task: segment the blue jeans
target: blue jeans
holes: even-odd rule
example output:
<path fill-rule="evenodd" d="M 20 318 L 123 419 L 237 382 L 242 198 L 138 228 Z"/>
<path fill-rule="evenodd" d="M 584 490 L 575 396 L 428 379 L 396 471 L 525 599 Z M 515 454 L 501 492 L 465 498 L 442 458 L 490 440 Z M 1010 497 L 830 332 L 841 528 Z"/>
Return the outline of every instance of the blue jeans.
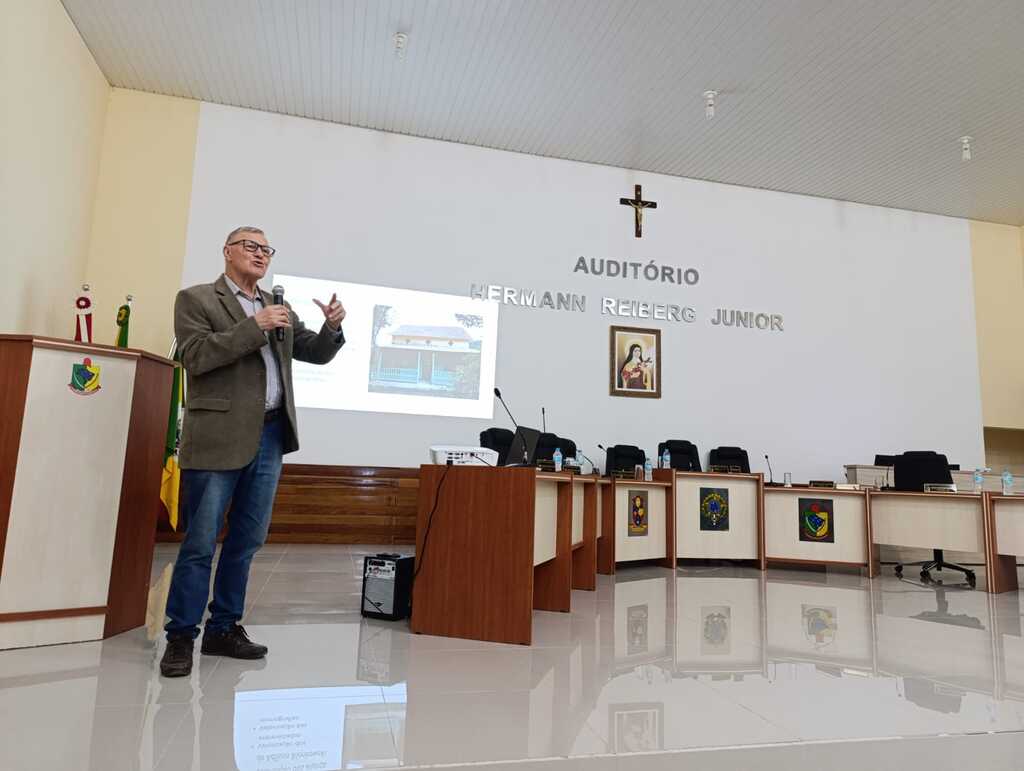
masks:
<path fill-rule="evenodd" d="M 165 627 L 168 638 L 186 636 L 197 637 L 209 594 L 212 559 L 215 553 L 217 536 L 223 526 L 225 512 L 230 502 L 229 529 L 223 544 L 214 583 L 211 616 L 206 625 L 208 632 L 224 632 L 242 619 L 251 558 L 265 542 L 269 528 L 273 503 L 282 466 L 282 444 L 286 418 L 278 418 L 264 424 L 258 453 L 245 468 L 226 471 L 186 470 L 182 472 L 182 506 L 187 529 L 174 569 L 166 611 L 169 620 Z"/>

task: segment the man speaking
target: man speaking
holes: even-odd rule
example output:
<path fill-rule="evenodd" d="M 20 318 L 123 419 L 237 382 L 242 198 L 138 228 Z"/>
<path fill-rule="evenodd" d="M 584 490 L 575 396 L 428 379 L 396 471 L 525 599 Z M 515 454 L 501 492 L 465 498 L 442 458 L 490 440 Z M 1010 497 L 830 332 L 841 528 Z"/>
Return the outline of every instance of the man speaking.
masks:
<path fill-rule="evenodd" d="M 298 449 L 291 369 L 291 358 L 317 364 L 329 363 L 344 343 L 341 327 L 346 311 L 335 295 L 326 304 L 316 300 L 326 319 L 319 333 L 308 330 L 286 303 L 279 304 L 257 284 L 265 275 L 275 252 L 258 227 L 239 227 L 229 234 L 224 245 L 225 273 L 212 284 L 197 285 L 178 292 L 173 319 L 180 357 L 188 378 L 188 395 L 180 451 L 183 493 L 181 500 L 187 530 L 175 564 L 167 605 L 167 647 L 160 665 L 164 677 L 188 676 L 192 669 L 194 644 L 209 596 L 212 558 L 229 503 L 228 532 L 221 551 L 201 647 L 202 653 L 245 659 L 263 658 L 268 649 L 251 641 L 238 622 L 242 619 L 251 558 L 266 540 L 284 453 Z"/>

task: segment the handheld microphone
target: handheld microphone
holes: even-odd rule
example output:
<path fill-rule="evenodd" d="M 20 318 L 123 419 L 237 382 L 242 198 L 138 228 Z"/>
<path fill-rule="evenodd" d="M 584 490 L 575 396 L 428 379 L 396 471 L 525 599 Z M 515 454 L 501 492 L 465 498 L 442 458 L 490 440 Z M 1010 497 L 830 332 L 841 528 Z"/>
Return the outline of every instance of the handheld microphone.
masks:
<path fill-rule="evenodd" d="M 499 388 L 495 387 L 494 390 L 494 395 L 500 402 L 506 411 L 517 431 L 519 427 L 507 405 L 503 399 Z"/>
<path fill-rule="evenodd" d="M 773 485 L 773 474 L 768 454 L 766 453 L 764 457 L 768 466 L 770 477 L 768 485 Z"/>
<path fill-rule="evenodd" d="M 546 411 L 543 405 L 541 409 L 542 411 L 542 431 L 546 434 Z"/>
<path fill-rule="evenodd" d="M 279 285 L 275 285 L 272 290 L 273 300 L 273 304 L 278 305 L 284 305 L 284 288 Z M 283 341 L 285 337 L 285 331 L 283 327 L 278 327 L 275 331 L 277 341 Z"/>

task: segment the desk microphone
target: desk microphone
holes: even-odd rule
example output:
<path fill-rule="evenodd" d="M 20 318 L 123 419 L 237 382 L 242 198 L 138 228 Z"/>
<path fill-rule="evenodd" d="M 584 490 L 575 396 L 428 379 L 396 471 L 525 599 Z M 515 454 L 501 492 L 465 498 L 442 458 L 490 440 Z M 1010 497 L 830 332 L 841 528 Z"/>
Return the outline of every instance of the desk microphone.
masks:
<path fill-rule="evenodd" d="M 773 474 L 768 454 L 766 453 L 764 457 L 768 466 L 770 477 L 768 485 L 773 485 Z"/>
<path fill-rule="evenodd" d="M 492 468 L 497 466 L 492 463 L 485 458 L 481 455 L 471 451 L 470 455 L 477 460 L 488 466 L 492 467 Z"/>
<path fill-rule="evenodd" d="M 507 405 L 504 401 L 501 393 L 499 388 L 495 387 L 494 392 L 495 397 L 499 400 L 509 416 L 513 424 L 518 431 L 519 427 Z"/>
<path fill-rule="evenodd" d="M 272 290 L 273 304 L 278 305 L 284 305 L 284 288 L 280 285 L 275 285 Z M 277 341 L 283 341 L 285 337 L 285 331 L 283 327 L 277 327 L 275 331 Z"/>
<path fill-rule="evenodd" d="M 521 436 L 523 445 L 523 466 L 529 466 L 529 455 L 527 447 L 525 435 L 521 434 L 519 425 L 515 420 L 510 410 L 504 401 L 499 388 L 495 387 L 494 390 L 494 394 L 501 403 L 505 409 L 516 429 L 516 433 Z"/>
<path fill-rule="evenodd" d="M 542 431 L 546 434 L 546 411 L 543 405 L 541 409 L 542 413 Z"/>
<path fill-rule="evenodd" d="M 597 466 L 592 459 L 591 459 L 578 448 L 577 449 L 577 456 L 581 457 L 591 464 L 593 472 L 597 473 Z"/>

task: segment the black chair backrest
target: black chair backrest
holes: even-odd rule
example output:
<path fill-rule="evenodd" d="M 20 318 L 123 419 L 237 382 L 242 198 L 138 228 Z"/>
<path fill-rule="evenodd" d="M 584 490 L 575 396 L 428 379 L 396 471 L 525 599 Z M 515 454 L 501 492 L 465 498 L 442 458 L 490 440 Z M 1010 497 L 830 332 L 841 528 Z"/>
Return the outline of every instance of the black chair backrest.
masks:
<path fill-rule="evenodd" d="M 497 451 L 499 456 L 498 461 L 498 465 L 504 465 L 506 461 L 509 449 L 513 440 L 514 434 L 511 430 L 497 427 L 492 427 L 480 433 L 480 446 L 489 449 Z"/>
<path fill-rule="evenodd" d="M 874 465 L 877 466 L 890 467 L 894 465 L 896 455 L 888 455 L 876 454 L 874 460 Z"/>
<path fill-rule="evenodd" d="M 555 449 L 560 449 L 563 459 L 572 458 L 576 458 L 577 447 L 574 441 L 556 435 L 552 433 L 541 433 L 537 443 L 536 460 L 552 460 Z"/>
<path fill-rule="evenodd" d="M 572 440 L 564 437 L 558 437 L 558 446 L 561 450 L 563 458 L 576 458 L 578 449 L 576 443 Z"/>
<path fill-rule="evenodd" d="M 554 451 L 559 446 L 559 438 L 554 433 L 541 433 L 538 439 L 536 453 L 536 460 L 552 460 Z M 564 449 L 562 449 L 563 457 L 566 457 Z"/>
<path fill-rule="evenodd" d="M 701 472 L 701 467 L 698 449 L 696 445 L 686 440 L 678 440 L 670 439 L 659 443 L 658 448 L 659 459 L 667 448 L 670 454 L 671 466 L 675 470 Z"/>
<path fill-rule="evenodd" d="M 898 491 L 912 491 L 917 492 L 924 491 L 924 484 L 952 484 L 952 478 L 947 457 L 934 451 L 909 451 L 894 457 L 894 488 Z"/>
<path fill-rule="evenodd" d="M 708 464 L 709 469 L 713 466 L 738 467 L 742 473 L 750 473 L 749 459 L 747 452 L 742 448 L 730 446 L 721 446 L 710 451 Z"/>
<path fill-rule="evenodd" d="M 644 465 L 646 458 L 645 452 L 638 447 L 629 445 L 615 445 L 607 448 L 606 457 L 605 474 L 610 476 L 616 471 L 625 471 L 632 472 L 636 465 Z"/>

